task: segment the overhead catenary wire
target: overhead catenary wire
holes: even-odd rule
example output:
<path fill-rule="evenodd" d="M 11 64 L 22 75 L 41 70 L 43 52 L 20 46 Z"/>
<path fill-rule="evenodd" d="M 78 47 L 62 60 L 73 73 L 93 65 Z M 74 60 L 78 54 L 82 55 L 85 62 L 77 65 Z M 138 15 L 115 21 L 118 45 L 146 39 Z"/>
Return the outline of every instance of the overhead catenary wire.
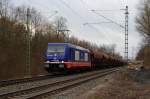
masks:
<path fill-rule="evenodd" d="M 83 24 L 83 25 L 94 24 L 99 24 L 108 23 L 112 23 L 110 22 L 100 21 L 102 22 L 88 22 Z"/>
<path fill-rule="evenodd" d="M 79 20 L 85 20 L 85 18 L 84 18 L 76 11 L 67 3 L 63 0 L 59 0 L 57 1 L 62 2 L 60 3 L 66 6 L 64 7 L 67 7 L 70 11 L 71 9 L 71 13 L 72 13 L 78 17 L 81 19 Z M 94 26 L 90 24 L 86 25 L 95 31 L 102 34 L 104 33 L 102 32 Z M 105 36 L 104 34 L 103 37 L 104 35 L 105 37 L 109 43 L 112 42 L 108 40 L 110 39 Z M 39 4 L 36 2 L 33 4 L 42 5 L 40 4 Z M 48 9 L 50 8 L 46 6 L 42 6 L 45 7 L 47 9 Z M 48 16 L 51 17 L 52 16 L 53 18 L 53 15 Z M 32 2 L 28 0 L 29 2 L 34 3 Z M 49 12 L 44 12 L 47 13 Z M 42 12 L 43 14 L 43 11 Z M 87 23 L 87 20 L 86 21 Z"/>
<path fill-rule="evenodd" d="M 95 10 L 90 7 L 84 0 L 80 0 L 82 3 L 86 5 L 88 9 L 97 15 L 109 21 L 110 22 L 111 22 L 117 25 L 122 28 L 126 28 L 125 27 L 118 23 L 109 18 L 108 18 L 105 16 L 97 12 L 100 11 L 122 11 L 119 9 L 120 10 L 115 9 L 117 10 Z"/>
<path fill-rule="evenodd" d="M 122 28 L 126 28 L 125 27 L 118 23 L 108 18 L 101 14 L 96 12 L 96 10 L 91 10 L 91 11 L 101 17 L 102 17 L 107 20 L 117 25 Z"/>
<path fill-rule="evenodd" d="M 32 2 L 32 0 L 27 0 L 31 4 L 37 5 L 39 7 L 39 6 L 42 6 L 43 8 L 45 8 L 50 11 L 42 11 L 42 14 L 47 14 L 48 15 L 46 18 L 50 19 L 51 18 L 54 16 L 59 13 L 58 10 L 54 10 L 53 12 L 51 12 L 51 9 L 49 9 L 49 7 L 46 6 L 43 6 L 37 2 Z M 52 13 L 52 14 L 51 14 Z"/>
<path fill-rule="evenodd" d="M 106 17 L 105 16 L 102 17 L 108 21 L 102 21 L 102 22 L 87 22 L 82 25 L 87 25 L 87 24 L 96 24 L 96 25 L 100 25 L 100 24 L 107 24 L 107 23 L 112 23 L 115 22 L 110 19 L 110 20 L 108 20 L 109 18 Z M 80 0 L 80 1 L 84 5 L 84 7 L 88 12 L 92 10 L 92 8 L 87 4 L 87 2 L 84 1 L 84 0 Z M 105 30 L 107 33 L 110 33 L 107 30 L 103 28 L 103 30 Z M 121 11 L 116 9 L 115 11 Z M 120 26 L 120 24 L 117 23 L 117 25 L 119 25 Z M 104 37 L 107 39 L 107 36 Z M 110 10 L 106 10 L 110 12 Z M 85 7 L 86 7 L 86 8 Z M 87 9 L 88 9 L 88 10 Z M 97 11 L 97 10 L 96 11 Z M 99 10 L 98 10 L 99 11 Z M 103 11 L 104 11 L 104 10 Z M 111 10 L 112 11 L 112 10 Z M 95 13 L 94 13 L 95 14 Z M 105 17 L 105 18 L 104 17 Z M 111 21 L 110 21 L 111 20 Z M 108 27 L 107 27 L 108 28 Z M 109 39 L 108 40 L 109 40 Z"/>
<path fill-rule="evenodd" d="M 86 6 L 88 9 L 89 11 L 91 7 L 83 0 L 80 0 L 82 4 L 86 5 Z"/>
<path fill-rule="evenodd" d="M 64 0 L 58 0 L 69 9 L 73 12 L 71 13 L 74 13 L 76 16 L 81 17 L 79 18 L 85 20 L 85 18 L 84 18 L 77 12 L 71 7 L 69 6 L 71 5 L 67 4 Z M 97 29 L 97 28 L 90 24 L 87 25 L 91 28 L 92 28 L 96 31 L 100 33 L 103 33 Z M 105 37 L 110 44 L 110 41 L 109 40 L 105 35 L 102 36 L 105 36 Z M 86 22 L 87 22 L 87 21 L 86 20 Z"/>
<path fill-rule="evenodd" d="M 64 1 L 62 0 L 58 0 L 69 9 L 73 12 L 71 13 L 75 13 L 73 14 L 77 16 L 81 19 L 84 20 L 84 19 L 79 13 L 78 15 L 78 11 L 77 13 L 72 7 L 69 7 L 71 6 Z M 88 25 L 89 27 L 98 32 L 100 32 L 98 29 L 91 25 Z M 46 6 L 42 6 L 45 7 L 47 8 L 45 9 L 50 9 Z M 37 5 L 41 5 L 39 4 L 36 2 Z M 51 15 L 49 17 L 53 16 L 55 15 Z M 47 13 L 49 12 L 44 12 Z M 29 2 L 31 2 L 30 0 Z"/>
<path fill-rule="evenodd" d="M 101 22 L 87 22 L 82 25 L 90 25 L 90 24 L 96 24 L 96 25 L 104 24 L 104 23 L 112 23 L 110 21 L 108 22 L 108 21 L 101 21 Z M 84 0 L 80 0 L 80 1 L 83 5 L 86 5 L 84 7 L 88 12 L 91 11 L 91 7 Z M 107 38 L 107 36 L 105 36 L 105 39 L 107 39 L 108 42 L 111 43 L 111 42 L 109 42 L 110 39 L 109 38 Z M 104 28 L 103 29 L 104 30 Z M 106 31 L 106 32 L 108 32 Z M 90 13 L 91 14 L 91 13 Z M 106 29 L 105 29 L 106 30 Z"/>

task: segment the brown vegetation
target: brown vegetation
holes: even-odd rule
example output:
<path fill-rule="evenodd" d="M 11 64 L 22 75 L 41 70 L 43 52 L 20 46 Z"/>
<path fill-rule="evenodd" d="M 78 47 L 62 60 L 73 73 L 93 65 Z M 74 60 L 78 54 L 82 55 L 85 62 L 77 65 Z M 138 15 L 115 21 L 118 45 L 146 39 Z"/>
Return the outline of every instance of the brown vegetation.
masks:
<path fill-rule="evenodd" d="M 148 46 L 143 46 L 145 47 L 141 48 L 137 56 L 137 60 L 143 60 L 144 62 L 144 66 L 145 68 L 149 68 L 150 70 L 150 47 Z"/>
<path fill-rule="evenodd" d="M 137 56 L 137 60 L 143 60 L 144 62 L 144 64 L 146 68 L 150 68 L 150 0 L 145 0 L 143 1 L 145 2 L 141 1 L 142 2 L 142 6 L 140 3 L 139 8 L 140 13 L 139 15 L 136 19 L 137 27 L 138 32 L 144 37 L 144 43 L 139 52 Z"/>

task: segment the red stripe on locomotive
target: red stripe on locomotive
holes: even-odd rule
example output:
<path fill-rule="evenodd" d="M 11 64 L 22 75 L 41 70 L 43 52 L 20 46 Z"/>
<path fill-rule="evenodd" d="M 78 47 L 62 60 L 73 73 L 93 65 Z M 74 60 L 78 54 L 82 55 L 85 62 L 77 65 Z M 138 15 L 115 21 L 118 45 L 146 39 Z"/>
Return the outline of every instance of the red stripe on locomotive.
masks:
<path fill-rule="evenodd" d="M 66 68 L 70 69 L 77 68 L 86 68 L 91 67 L 91 62 L 64 62 L 64 63 L 66 67 Z"/>

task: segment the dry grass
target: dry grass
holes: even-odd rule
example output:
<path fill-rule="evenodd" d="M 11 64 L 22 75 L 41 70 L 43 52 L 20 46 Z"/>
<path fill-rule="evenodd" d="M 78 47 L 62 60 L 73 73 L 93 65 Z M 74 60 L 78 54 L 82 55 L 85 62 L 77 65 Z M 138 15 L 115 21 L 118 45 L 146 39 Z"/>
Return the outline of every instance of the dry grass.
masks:
<path fill-rule="evenodd" d="M 119 72 L 113 75 L 113 79 L 108 81 L 108 83 L 104 84 L 106 85 L 102 87 L 97 89 L 94 94 L 90 95 L 87 99 L 150 99 L 150 85 L 147 85 L 141 84 L 132 78 L 129 74 L 129 72 L 125 71 L 123 72 Z"/>

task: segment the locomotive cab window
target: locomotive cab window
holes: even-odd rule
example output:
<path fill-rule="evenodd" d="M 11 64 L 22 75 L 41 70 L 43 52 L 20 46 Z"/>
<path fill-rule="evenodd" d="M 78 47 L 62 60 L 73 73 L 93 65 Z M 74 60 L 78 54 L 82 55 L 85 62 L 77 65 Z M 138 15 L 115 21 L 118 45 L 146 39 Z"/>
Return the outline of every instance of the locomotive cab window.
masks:
<path fill-rule="evenodd" d="M 85 60 L 86 61 L 88 61 L 89 60 L 88 53 L 86 53 L 84 54 Z"/>
<path fill-rule="evenodd" d="M 48 52 L 48 54 L 52 54 L 63 55 L 65 50 L 65 47 L 63 46 L 48 46 L 47 54 Z"/>
<path fill-rule="evenodd" d="M 75 51 L 75 61 L 79 61 L 80 59 L 80 55 L 79 51 Z"/>

